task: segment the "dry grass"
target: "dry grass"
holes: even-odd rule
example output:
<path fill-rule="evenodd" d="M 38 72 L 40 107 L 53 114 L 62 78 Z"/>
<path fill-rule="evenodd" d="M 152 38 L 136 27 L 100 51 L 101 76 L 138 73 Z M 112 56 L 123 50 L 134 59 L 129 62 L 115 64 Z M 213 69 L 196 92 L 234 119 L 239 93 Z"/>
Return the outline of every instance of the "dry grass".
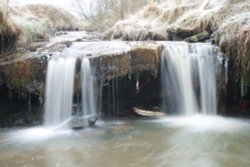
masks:
<path fill-rule="evenodd" d="M 0 5 L 0 43 L 1 47 L 0 50 L 4 50 L 2 48 L 7 51 L 16 46 L 23 46 L 31 42 L 36 42 L 47 41 L 56 31 L 65 30 L 76 30 L 80 29 L 80 25 L 77 22 L 73 15 L 67 12 L 49 5 L 35 4 L 37 5 L 28 5 L 21 8 L 12 8 L 5 4 L 1 2 Z M 1 40 L 3 36 L 4 40 Z M 12 21 L 15 20 L 15 22 Z"/>
<path fill-rule="evenodd" d="M 125 20 L 119 22 L 105 33 L 105 37 L 108 39 L 115 39 L 119 38 L 123 40 L 182 40 L 190 36 L 206 31 L 213 37 L 215 41 L 227 55 L 234 57 L 238 65 L 242 70 L 244 72 L 250 71 L 250 0 L 206 0 L 208 1 L 196 0 L 192 1 L 186 0 L 174 1 L 169 0 L 167 3 L 160 5 L 156 4 L 152 4 L 146 7 L 135 15 Z"/>
<path fill-rule="evenodd" d="M 16 10 L 13 14 L 13 16 L 17 22 L 16 22 L 19 27 L 21 27 L 22 31 L 23 31 L 23 35 L 20 41 L 22 43 L 27 43 L 31 42 L 44 41 L 48 40 L 49 37 L 54 34 L 55 31 L 66 30 L 75 30 L 79 29 L 79 25 L 77 23 L 76 19 L 69 13 L 49 5 L 35 4 L 37 5 L 28 5 Z"/>
<path fill-rule="evenodd" d="M 90 8 L 89 10 L 83 10 L 87 7 L 84 6 L 83 0 L 74 0 L 76 5 L 76 7 L 80 9 L 80 15 L 85 23 L 85 29 L 89 30 L 90 31 L 96 31 L 103 32 L 110 28 L 111 27 L 118 21 L 127 17 L 133 14 L 143 7 L 148 3 L 148 0 L 96 0 Z"/>
<path fill-rule="evenodd" d="M 238 65 L 242 70 L 245 73 L 250 70 L 250 13 L 246 13 L 242 14 L 239 14 L 232 17 L 222 24 L 219 28 L 214 34 L 214 38 L 216 43 L 220 46 L 223 52 L 232 57 L 234 57 L 234 59 Z"/>
<path fill-rule="evenodd" d="M 216 31 L 223 21 L 232 16 L 241 12 L 246 12 L 250 11 L 250 0 L 243 1 L 231 0 L 217 1 L 213 0 L 205 1 L 196 0 L 191 2 L 187 0 L 185 3 L 177 2 L 169 3 L 172 1 L 168 1 L 168 3 L 162 5 L 152 4 L 146 7 L 135 15 L 128 19 L 119 22 L 114 26 L 106 32 L 105 36 L 107 39 L 120 38 L 126 40 L 147 40 L 152 36 L 148 34 L 157 34 L 160 40 L 164 39 L 167 40 L 171 40 L 182 39 L 195 34 L 205 31 L 207 31 L 211 34 Z M 155 40 L 154 38 L 151 39 Z"/>
<path fill-rule="evenodd" d="M 8 14 L 9 14 L 7 10 L 6 11 L 6 7 L 4 4 L 0 3 L 0 55 L 2 55 L 6 53 L 7 52 L 11 51 L 16 45 L 18 40 L 21 33 L 21 30 L 15 25 L 13 21 L 9 16 Z"/>
<path fill-rule="evenodd" d="M 213 37 L 215 41 L 228 56 L 233 57 L 239 68 L 246 74 L 250 69 L 250 0 L 206 0 L 208 1 L 197 0 L 191 1 L 187 0 L 173 1 L 169 0 L 167 3 L 160 5 L 156 4 L 152 4 L 146 7 L 135 15 L 125 20 L 119 22 L 105 33 L 105 37 L 108 39 L 115 39 L 119 38 L 123 40 L 182 40 L 190 36 L 206 31 Z"/>
<path fill-rule="evenodd" d="M 28 5 L 22 8 L 21 11 L 32 16 L 34 16 L 38 18 L 43 25 L 49 28 L 59 30 L 73 30 L 78 29 L 77 21 L 76 21 L 75 17 L 68 12 L 66 11 L 62 11 L 62 10 L 50 5 L 37 4 L 33 5 Z"/>

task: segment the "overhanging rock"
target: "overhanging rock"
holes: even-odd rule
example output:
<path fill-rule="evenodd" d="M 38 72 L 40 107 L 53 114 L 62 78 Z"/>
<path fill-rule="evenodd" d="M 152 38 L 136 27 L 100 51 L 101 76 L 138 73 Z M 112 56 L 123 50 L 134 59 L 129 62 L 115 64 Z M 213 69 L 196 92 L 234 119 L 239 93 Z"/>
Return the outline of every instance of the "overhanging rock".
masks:
<path fill-rule="evenodd" d="M 40 49 L 44 52 L 29 52 L 18 58 L 6 61 L 0 62 L 0 70 L 5 78 L 6 86 L 10 89 L 16 89 L 31 92 L 39 95 L 43 95 L 46 75 L 47 66 L 48 60 L 52 58 L 54 59 L 62 57 L 77 57 L 78 61 L 79 62 L 85 57 L 89 58 L 92 66 L 92 72 L 98 79 L 103 81 L 112 79 L 116 77 L 122 77 L 127 75 L 138 74 L 144 71 L 151 71 L 153 72 L 159 68 L 159 56 L 161 52 L 162 45 L 160 43 L 152 42 L 133 42 L 111 41 L 104 41 L 100 42 L 74 42 L 69 48 L 65 47 L 65 49 L 57 51 L 54 50 L 51 52 L 45 49 Z M 77 63 L 76 69 L 76 73 L 79 72 L 79 66 L 81 63 Z"/>

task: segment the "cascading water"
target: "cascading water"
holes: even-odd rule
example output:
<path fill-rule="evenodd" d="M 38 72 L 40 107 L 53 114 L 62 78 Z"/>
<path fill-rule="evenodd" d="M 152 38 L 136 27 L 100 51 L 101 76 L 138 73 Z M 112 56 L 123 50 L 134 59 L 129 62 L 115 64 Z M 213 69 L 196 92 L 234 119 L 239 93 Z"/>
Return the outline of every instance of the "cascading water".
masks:
<path fill-rule="evenodd" d="M 45 118 L 44 122 L 45 126 L 56 126 L 70 119 L 72 110 L 73 100 L 74 77 L 75 70 L 75 66 L 76 58 L 68 57 L 64 57 L 62 58 L 52 59 L 49 61 L 47 73 L 46 88 L 45 114 Z"/>
<path fill-rule="evenodd" d="M 210 114 L 216 114 L 217 106 L 216 79 L 217 73 L 219 69 L 220 59 L 219 59 L 222 55 L 217 48 L 209 44 L 205 44 L 171 43 L 164 43 L 164 48 L 162 56 L 161 67 L 162 79 L 162 83 L 165 94 L 164 104 L 166 108 L 170 110 L 169 112 L 176 112 L 180 114 L 189 115 L 197 113 Z"/>
<path fill-rule="evenodd" d="M 82 61 L 81 72 L 82 70 L 82 112 L 84 117 L 90 117 L 97 116 L 96 101 L 95 91 L 94 86 L 94 78 L 91 71 L 91 66 L 88 58 L 84 58 Z"/>

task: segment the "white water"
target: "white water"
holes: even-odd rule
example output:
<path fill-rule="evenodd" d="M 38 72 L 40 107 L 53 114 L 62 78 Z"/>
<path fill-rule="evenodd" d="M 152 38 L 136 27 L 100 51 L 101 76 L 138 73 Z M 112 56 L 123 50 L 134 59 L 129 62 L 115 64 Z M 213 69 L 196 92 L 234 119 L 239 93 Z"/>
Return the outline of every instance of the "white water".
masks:
<path fill-rule="evenodd" d="M 83 113 L 84 117 L 93 116 L 97 116 L 96 102 L 94 86 L 94 78 L 91 71 L 91 67 L 90 62 L 88 58 L 84 58 L 82 61 L 82 82 L 82 105 Z"/>
<path fill-rule="evenodd" d="M 76 58 L 69 57 L 67 58 L 63 58 L 53 59 L 49 61 L 48 66 L 46 84 L 46 90 L 45 113 L 45 118 L 44 122 L 45 126 L 56 126 L 68 120 L 71 116 L 73 101 L 74 76 Z"/>
<path fill-rule="evenodd" d="M 199 44 L 177 43 L 165 43 L 162 58 L 161 71 L 162 69 L 162 83 L 163 87 L 166 97 L 164 101 L 165 107 L 171 111 L 168 112 L 175 112 L 186 115 L 190 115 L 198 113 L 209 114 L 215 115 L 217 110 L 216 73 L 218 72 L 219 68 L 218 64 L 220 63 L 219 58 L 221 54 L 215 47 L 209 44 Z"/>

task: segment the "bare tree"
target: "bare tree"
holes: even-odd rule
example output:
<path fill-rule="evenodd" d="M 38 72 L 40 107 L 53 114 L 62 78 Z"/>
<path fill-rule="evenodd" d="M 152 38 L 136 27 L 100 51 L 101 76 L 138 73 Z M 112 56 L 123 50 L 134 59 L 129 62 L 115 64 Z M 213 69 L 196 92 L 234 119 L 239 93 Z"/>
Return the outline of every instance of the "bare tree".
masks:
<path fill-rule="evenodd" d="M 90 26 L 93 30 L 104 30 L 108 28 L 113 25 L 113 24 L 119 20 L 125 19 L 128 16 L 136 12 L 142 7 L 146 5 L 148 0 L 93 0 L 91 5 L 89 6 L 89 10 L 85 8 L 84 9 L 84 4 L 82 0 L 74 0 L 75 7 L 76 6 L 79 10 L 81 15 L 85 20 L 89 22 Z"/>

